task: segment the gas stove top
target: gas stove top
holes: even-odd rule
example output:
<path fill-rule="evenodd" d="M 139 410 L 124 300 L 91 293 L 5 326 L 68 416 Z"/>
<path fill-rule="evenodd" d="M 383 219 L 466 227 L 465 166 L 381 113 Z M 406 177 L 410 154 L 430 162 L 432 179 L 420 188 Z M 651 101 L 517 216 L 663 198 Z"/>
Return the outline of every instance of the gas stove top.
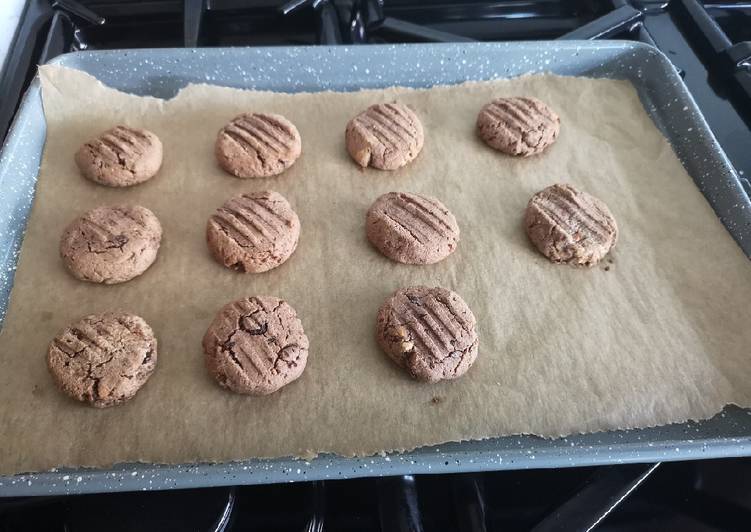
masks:
<path fill-rule="evenodd" d="M 751 2 L 544 0 L 517 1 L 321 0 L 29 0 L 0 78 L 0 138 L 6 133 L 24 91 L 39 65 L 63 53 L 76 50 L 157 47 L 308 45 L 325 44 L 366 45 L 370 43 L 493 41 L 544 39 L 624 39 L 641 41 L 658 47 L 675 65 L 748 190 L 751 167 Z M 468 474 L 415 476 L 160 492 L 10 499 L 0 499 L 0 531 L 14 530 L 321 530 L 579 530 L 670 529 L 693 530 L 723 530 L 747 528 L 751 512 L 750 460 L 730 459 L 695 462 Z"/>

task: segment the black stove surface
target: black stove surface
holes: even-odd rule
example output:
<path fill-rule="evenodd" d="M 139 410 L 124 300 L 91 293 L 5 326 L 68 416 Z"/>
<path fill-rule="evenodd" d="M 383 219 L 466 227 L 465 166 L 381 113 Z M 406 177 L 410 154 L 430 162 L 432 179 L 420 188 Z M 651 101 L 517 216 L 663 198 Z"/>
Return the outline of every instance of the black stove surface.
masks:
<path fill-rule="evenodd" d="M 751 2 L 583 0 L 430 1 L 406 0 L 91 0 L 29 0 L 0 80 L 0 138 L 5 135 L 23 92 L 40 64 L 62 53 L 75 50 L 155 47 L 350 44 L 444 41 L 613 38 L 637 40 L 658 46 L 674 63 L 741 178 L 751 176 L 751 18 Z M 0 532 L 22 530 L 81 531 L 220 530 L 395 531 L 572 530 L 745 530 L 751 528 L 751 460 L 729 459 L 681 463 L 385 478 L 191 490 L 15 499 L 0 499 Z"/>

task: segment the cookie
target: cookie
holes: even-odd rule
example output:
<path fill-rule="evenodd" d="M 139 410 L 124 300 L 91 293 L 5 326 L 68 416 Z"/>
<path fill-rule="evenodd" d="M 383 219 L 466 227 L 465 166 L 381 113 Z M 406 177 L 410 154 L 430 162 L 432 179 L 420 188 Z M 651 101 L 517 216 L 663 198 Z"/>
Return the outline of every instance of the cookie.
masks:
<path fill-rule="evenodd" d="M 308 356 L 309 342 L 295 311 L 287 302 L 271 296 L 257 296 L 243 299 L 225 305 L 218 313 L 203 338 L 206 368 L 221 386 L 237 393 L 253 395 L 265 395 L 273 393 L 301 376 L 305 368 Z"/>
<path fill-rule="evenodd" d="M 89 315 L 62 330 L 49 345 L 47 356 L 48 368 L 57 386 L 70 397 L 100 408 L 113 406 L 131 399 L 152 375 L 157 363 L 157 341 L 151 328 L 143 319 L 135 315 L 119 312 L 108 312 L 103 314 Z"/>
<path fill-rule="evenodd" d="M 298 130 L 291 122 L 281 115 L 262 113 L 246 113 L 236 117 L 219 131 L 215 146 L 215 154 L 220 167 L 237 177 L 246 178 L 263 178 L 278 175 L 291 166 L 301 154 L 301 139 Z"/>
<path fill-rule="evenodd" d="M 84 177 L 97 183 L 113 187 L 125 187 L 141 183 L 153 177 L 161 167 L 163 154 L 162 142 L 155 134 L 147 130 L 119 125 L 103 133 L 96 138 L 85 143 L 75 155 L 75 161 Z"/>
<path fill-rule="evenodd" d="M 455 250 L 458 244 L 460 231 L 454 216 L 439 200 L 428 196 L 399 192 L 390 192 L 379 197 L 368 210 L 366 218 L 366 231 L 369 241 L 384 255 L 397 262 L 409 264 L 432 264 L 445 258 Z"/>
<path fill-rule="evenodd" d="M 615 245 L 619 234 L 616 221 L 605 203 L 589 194 L 566 184 L 554 184 L 535 194 L 530 200 L 526 209 L 524 221 L 527 234 L 536 248 L 553 262 L 594 267 Z"/>
<path fill-rule="evenodd" d="M 414 379 L 429 382 L 458 378 L 467 372 L 476 359 L 478 350 L 478 339 L 475 316 L 459 295 L 450 290 L 438 287 L 434 288 L 417 286 L 399 289 L 381 306 L 377 318 L 377 343 L 396 364 L 405 369 Z"/>
<path fill-rule="evenodd" d="M 423 127 L 417 115 L 406 105 L 395 103 L 373 105 L 352 119 L 346 127 L 345 138 L 347 149 L 353 160 L 362 167 L 371 167 L 383 170 L 396 170 L 415 159 L 423 147 L 424 139 Z"/>
<path fill-rule="evenodd" d="M 509 98 L 497 98 L 483 107 L 477 118 L 477 128 L 478 134 L 483 141 L 491 147 L 509 155 L 525 157 L 540 153 L 553 143 L 559 135 L 560 129 L 560 117 L 544 103 L 536 98 L 528 97 L 511 97 Z"/>
<path fill-rule="evenodd" d="M 69 224 L 64 231 L 60 241 L 60 254 L 67 269 L 78 279 L 95 283 L 114 284 L 127 281 L 142 274 L 156 259 L 162 236 L 162 228 L 158 219 L 149 209 L 141 206 L 101 206 L 87 212 Z"/>
<path fill-rule="evenodd" d="M 231 198 L 210 217 L 207 226 L 207 241 L 210 252 L 217 262 L 229 268 L 239 272 L 261 273 L 272 269 L 284 263 L 296 249 L 300 233 L 300 222 L 298 216 L 284 197 L 275 191 L 263 191 L 240 194 Z"/>

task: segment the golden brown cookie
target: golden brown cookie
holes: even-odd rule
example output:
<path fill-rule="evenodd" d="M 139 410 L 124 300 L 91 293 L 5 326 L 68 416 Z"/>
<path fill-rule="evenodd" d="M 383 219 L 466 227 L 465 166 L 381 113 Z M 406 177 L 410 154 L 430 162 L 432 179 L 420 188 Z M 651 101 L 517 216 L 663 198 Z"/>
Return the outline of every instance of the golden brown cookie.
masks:
<path fill-rule="evenodd" d="M 238 393 L 254 395 L 266 395 L 274 392 L 300 377 L 305 369 L 308 355 L 309 342 L 295 311 L 288 303 L 277 298 L 268 296 L 258 296 L 247 298 L 225 305 L 219 312 L 205 334 L 203 341 L 206 366 L 209 372 L 221 386 Z"/>
<path fill-rule="evenodd" d="M 300 220 L 287 200 L 280 194 L 274 191 L 262 191 L 241 194 L 231 198 L 220 207 L 210 218 L 207 225 L 207 243 L 212 256 L 221 264 L 236 271 L 258 273 L 267 271 L 284 263 L 296 249 L 300 233 Z"/>
<path fill-rule="evenodd" d="M 445 288 L 430 288 L 421 286 L 398 289 L 381 307 L 377 317 L 377 341 L 385 353 L 397 364 L 408 371 L 411 376 L 418 380 L 429 382 L 458 378 L 467 372 L 476 359 L 478 351 L 478 339 L 475 317 L 467 305 L 459 295 Z"/>
<path fill-rule="evenodd" d="M 70 397 L 100 408 L 117 405 L 131 399 L 151 376 L 157 364 L 157 341 L 151 328 L 142 318 L 131 314 L 119 312 L 110 312 L 102 314 L 87 316 L 62 330 L 49 345 L 47 357 L 48 368 L 57 386 Z"/>
<path fill-rule="evenodd" d="M 162 228 L 158 219 L 149 209 L 139 206 L 101 206 L 87 212 L 69 224 L 63 233 L 60 243 L 60 254 L 67 269 L 78 279 L 95 283 L 114 284 L 127 281 L 142 274 L 156 259 L 162 236 Z"/>
<path fill-rule="evenodd" d="M 395 261 L 408 264 L 432 264 L 445 258 L 455 250 L 458 244 L 460 231 L 454 215 L 437 199 L 427 196 L 402 192 L 390 192 L 379 197 L 368 210 L 366 218 L 366 232 L 369 240 L 381 253 Z"/>
<path fill-rule="evenodd" d="M 483 107 L 477 118 L 477 128 L 478 134 L 483 141 L 493 148 L 509 155 L 526 157 L 540 153 L 553 143 L 559 135 L 560 129 L 560 117 L 543 102 L 533 97 L 511 97 L 509 98 L 497 98 Z"/>
<path fill-rule="evenodd" d="M 615 219 L 606 204 L 597 198 L 566 184 L 554 184 L 535 194 L 530 200 L 525 212 L 525 229 L 531 241 L 539 251 L 553 262 L 587 266 L 594 266 L 615 246 L 618 236 L 618 228 Z"/>
<path fill-rule="evenodd" d="M 373 105 L 355 117 L 348 123 L 345 134 L 347 150 L 354 161 L 362 167 L 372 167 L 383 170 L 396 170 L 415 159 L 423 147 L 424 139 L 423 127 L 418 117 L 408 106 L 395 102 L 391 103 Z"/>
<path fill-rule="evenodd" d="M 301 139 L 298 130 L 291 122 L 281 115 L 266 113 L 246 113 L 236 117 L 219 131 L 215 146 L 215 153 L 218 163 L 226 171 L 240 178 L 263 178 L 278 175 L 291 166 L 301 154 Z"/>
<path fill-rule="evenodd" d="M 125 187 L 141 183 L 153 177 L 161 167 L 163 154 L 162 143 L 156 135 L 148 130 L 119 125 L 103 133 L 96 138 L 85 143 L 75 155 L 75 161 L 81 172 L 88 179 L 97 183 L 114 187 Z"/>

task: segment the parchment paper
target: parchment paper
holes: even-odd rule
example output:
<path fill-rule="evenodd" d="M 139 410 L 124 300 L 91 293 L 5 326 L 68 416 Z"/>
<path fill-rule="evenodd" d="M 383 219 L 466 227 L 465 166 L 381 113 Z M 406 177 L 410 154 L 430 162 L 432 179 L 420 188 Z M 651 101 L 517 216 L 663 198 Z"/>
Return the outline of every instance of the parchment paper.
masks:
<path fill-rule="evenodd" d="M 168 102 L 118 93 L 80 72 L 47 65 L 40 69 L 48 135 L 35 199 L 0 345 L 0 426 L 3 444 L 0 472 L 9 473 L 63 466 L 100 466 L 129 461 L 178 463 L 311 454 L 328 451 L 352 456 L 450 441 L 523 433 L 552 436 L 629 427 L 644 427 L 712 416 L 728 403 L 751 406 L 750 266 L 642 108 L 633 88 L 626 82 L 546 75 L 425 90 L 390 89 L 375 91 L 286 95 L 193 85 Z M 271 294 L 288 300 L 300 314 L 312 348 L 303 378 L 270 397 L 239 397 L 219 388 L 205 372 L 200 340 L 216 311 L 226 302 L 252 294 Z M 71 401 L 55 388 L 44 364 L 47 345 L 57 331 L 85 314 L 120 308 L 143 316 L 159 337 L 158 368 L 146 386 L 128 404 L 103 411 Z M 376 309 L 394 289 L 411 284 L 442 285 L 460 293 L 479 319 L 479 358 L 467 375 L 455 382 L 432 385 L 413 382 L 378 350 L 374 337 Z M 99 204 L 139 203 L 153 210 L 163 223 L 164 238 L 157 262 L 142 276 L 120 286 L 98 286 L 78 281 L 66 272 L 57 254 L 61 230 L 72 218 Z M 241 275 L 221 267 L 208 255 L 204 234 L 207 217 L 231 194 L 273 188 L 288 197 L 303 222 L 299 247 L 288 262 L 269 273 Z M 611 259 L 592 270 L 553 265 L 531 248 L 522 226 L 522 213 L 531 194 L 554 182 L 569 182 L 605 200 L 618 220 L 621 236 Z M 364 232 L 365 209 L 382 193 L 403 190 L 437 196 L 455 213 L 462 231 L 457 252 L 434 266 L 405 266 L 389 261 L 368 245 Z M 224 173 L 214 162 L 213 145 L 217 130 L 235 114 L 255 110 L 283 113 L 297 125 L 303 138 L 303 154 L 291 170 L 274 180 L 239 180 Z M 371 103 L 396 99 L 411 104 L 423 121 L 427 141 L 416 162 L 394 173 L 357 169 L 344 150 L 343 133 L 348 119 Z M 117 190 L 95 185 L 79 176 L 72 157 L 80 143 L 119 122 L 149 128 L 164 142 L 164 165 L 157 177 L 141 186 Z M 499 95 L 533 95 L 546 100 L 562 117 L 562 133 L 556 144 L 540 157 L 513 160 L 487 148 L 474 135 L 474 122 L 481 104 Z"/>

